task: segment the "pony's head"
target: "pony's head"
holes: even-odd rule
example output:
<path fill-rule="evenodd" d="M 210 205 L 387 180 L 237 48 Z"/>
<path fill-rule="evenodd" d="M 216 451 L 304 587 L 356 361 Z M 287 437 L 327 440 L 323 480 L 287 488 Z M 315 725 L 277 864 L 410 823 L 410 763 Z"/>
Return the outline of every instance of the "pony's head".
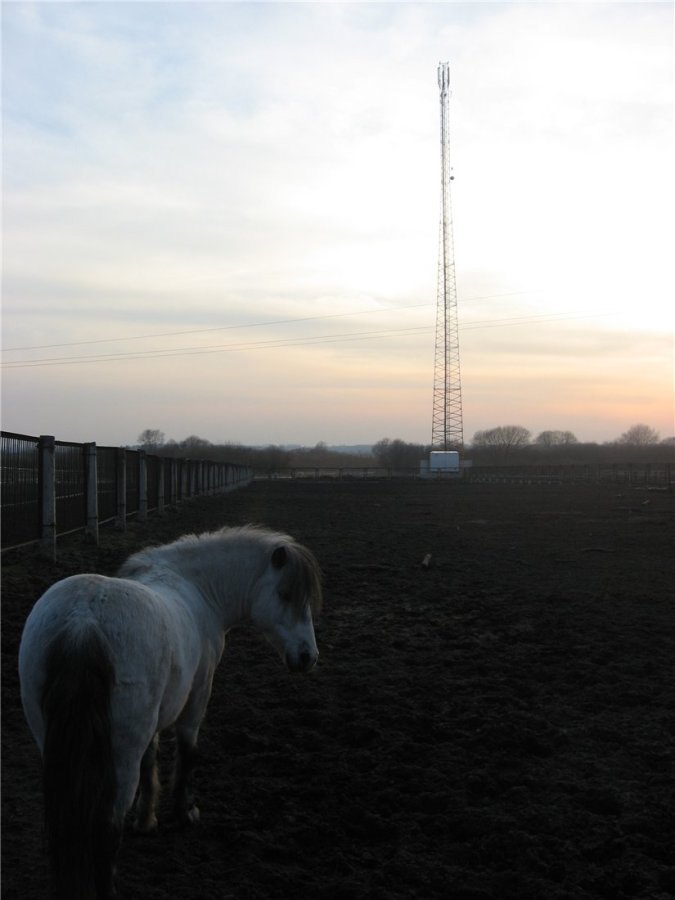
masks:
<path fill-rule="evenodd" d="M 263 631 L 268 639 L 278 651 L 290 672 L 308 673 L 315 665 L 319 655 L 315 638 L 312 614 L 320 609 L 322 598 L 320 569 L 314 556 L 307 548 L 284 536 L 279 536 L 279 540 L 269 554 L 266 568 L 257 582 L 251 607 L 251 618 Z"/>

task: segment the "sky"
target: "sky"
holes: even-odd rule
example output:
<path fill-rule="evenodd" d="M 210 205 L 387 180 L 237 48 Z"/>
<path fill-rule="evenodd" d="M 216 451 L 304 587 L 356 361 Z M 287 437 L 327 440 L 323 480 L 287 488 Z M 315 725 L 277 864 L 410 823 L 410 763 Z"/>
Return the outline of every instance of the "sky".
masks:
<path fill-rule="evenodd" d="M 574 3 L 2 2 L 3 176 L 2 429 L 109 445 L 133 444 L 147 427 L 178 441 L 193 433 L 218 444 L 370 444 L 386 436 L 423 444 L 431 441 L 440 195 L 440 113 L 437 65 L 449 61 L 453 223 L 465 441 L 479 430 L 515 423 L 532 431 L 570 430 L 582 441 L 611 441 L 640 421 L 671 437 L 673 424 L 673 5 L 669 2 Z"/>

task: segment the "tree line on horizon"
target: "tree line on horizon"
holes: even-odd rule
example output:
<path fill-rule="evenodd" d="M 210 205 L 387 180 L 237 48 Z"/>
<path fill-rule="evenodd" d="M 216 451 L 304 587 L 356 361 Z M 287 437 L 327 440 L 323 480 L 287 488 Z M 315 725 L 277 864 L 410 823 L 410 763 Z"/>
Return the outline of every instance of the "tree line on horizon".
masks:
<path fill-rule="evenodd" d="M 463 448 L 463 454 L 475 465 L 571 464 L 662 463 L 675 461 L 675 437 L 661 439 L 657 431 L 644 423 L 636 423 L 614 441 L 604 443 L 580 442 L 572 431 L 552 430 L 541 431 L 535 438 L 527 428 L 517 425 L 505 425 L 475 432 L 472 441 Z M 217 444 L 193 434 L 180 441 L 167 440 L 160 429 L 146 429 L 139 435 L 137 446 L 149 453 L 172 457 L 204 458 L 250 466 L 258 470 L 271 471 L 287 468 L 364 467 L 370 465 L 391 469 L 417 469 L 421 459 L 428 457 L 432 445 L 407 442 L 399 438 L 383 438 L 372 446 L 370 454 L 329 447 L 322 441 L 311 447 L 287 447 L 276 445 L 253 447 L 233 442 Z"/>

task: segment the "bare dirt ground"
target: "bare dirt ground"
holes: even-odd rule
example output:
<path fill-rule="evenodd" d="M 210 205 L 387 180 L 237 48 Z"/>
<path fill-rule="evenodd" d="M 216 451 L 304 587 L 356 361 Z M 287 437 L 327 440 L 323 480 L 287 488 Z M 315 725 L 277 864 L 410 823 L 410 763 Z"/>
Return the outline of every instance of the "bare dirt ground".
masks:
<path fill-rule="evenodd" d="M 203 823 L 188 832 L 175 828 L 165 808 L 159 836 L 142 838 L 127 830 L 119 860 L 121 897 L 182 900 L 272 898 L 423 898 L 544 900 L 594 898 L 661 900 L 675 896 L 675 806 L 673 802 L 675 625 L 672 493 L 592 486 L 547 487 L 420 483 L 319 483 L 259 482 L 237 493 L 194 501 L 146 525 L 132 524 L 125 536 L 103 531 L 100 548 L 84 545 L 79 537 L 63 539 L 57 564 L 40 561 L 26 550 L 3 557 L 3 900 L 43 898 L 48 893 L 41 824 L 40 763 L 20 710 L 16 657 L 23 622 L 34 601 L 51 582 L 80 570 L 112 574 L 127 554 L 148 543 L 163 542 L 187 532 L 255 521 L 289 532 L 316 552 L 325 572 L 325 607 L 316 629 L 322 659 L 307 678 L 288 676 L 269 645 L 247 629 L 232 631 L 202 732 L 197 784 Z"/>

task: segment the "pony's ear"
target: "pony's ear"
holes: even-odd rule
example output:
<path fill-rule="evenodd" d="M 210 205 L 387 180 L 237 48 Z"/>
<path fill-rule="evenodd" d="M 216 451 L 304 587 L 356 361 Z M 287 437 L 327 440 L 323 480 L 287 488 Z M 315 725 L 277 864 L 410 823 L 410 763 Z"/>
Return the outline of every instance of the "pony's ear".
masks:
<path fill-rule="evenodd" d="M 287 558 L 286 548 L 282 545 L 276 548 L 273 552 L 272 557 L 272 565 L 276 568 L 280 569 L 285 565 Z"/>

